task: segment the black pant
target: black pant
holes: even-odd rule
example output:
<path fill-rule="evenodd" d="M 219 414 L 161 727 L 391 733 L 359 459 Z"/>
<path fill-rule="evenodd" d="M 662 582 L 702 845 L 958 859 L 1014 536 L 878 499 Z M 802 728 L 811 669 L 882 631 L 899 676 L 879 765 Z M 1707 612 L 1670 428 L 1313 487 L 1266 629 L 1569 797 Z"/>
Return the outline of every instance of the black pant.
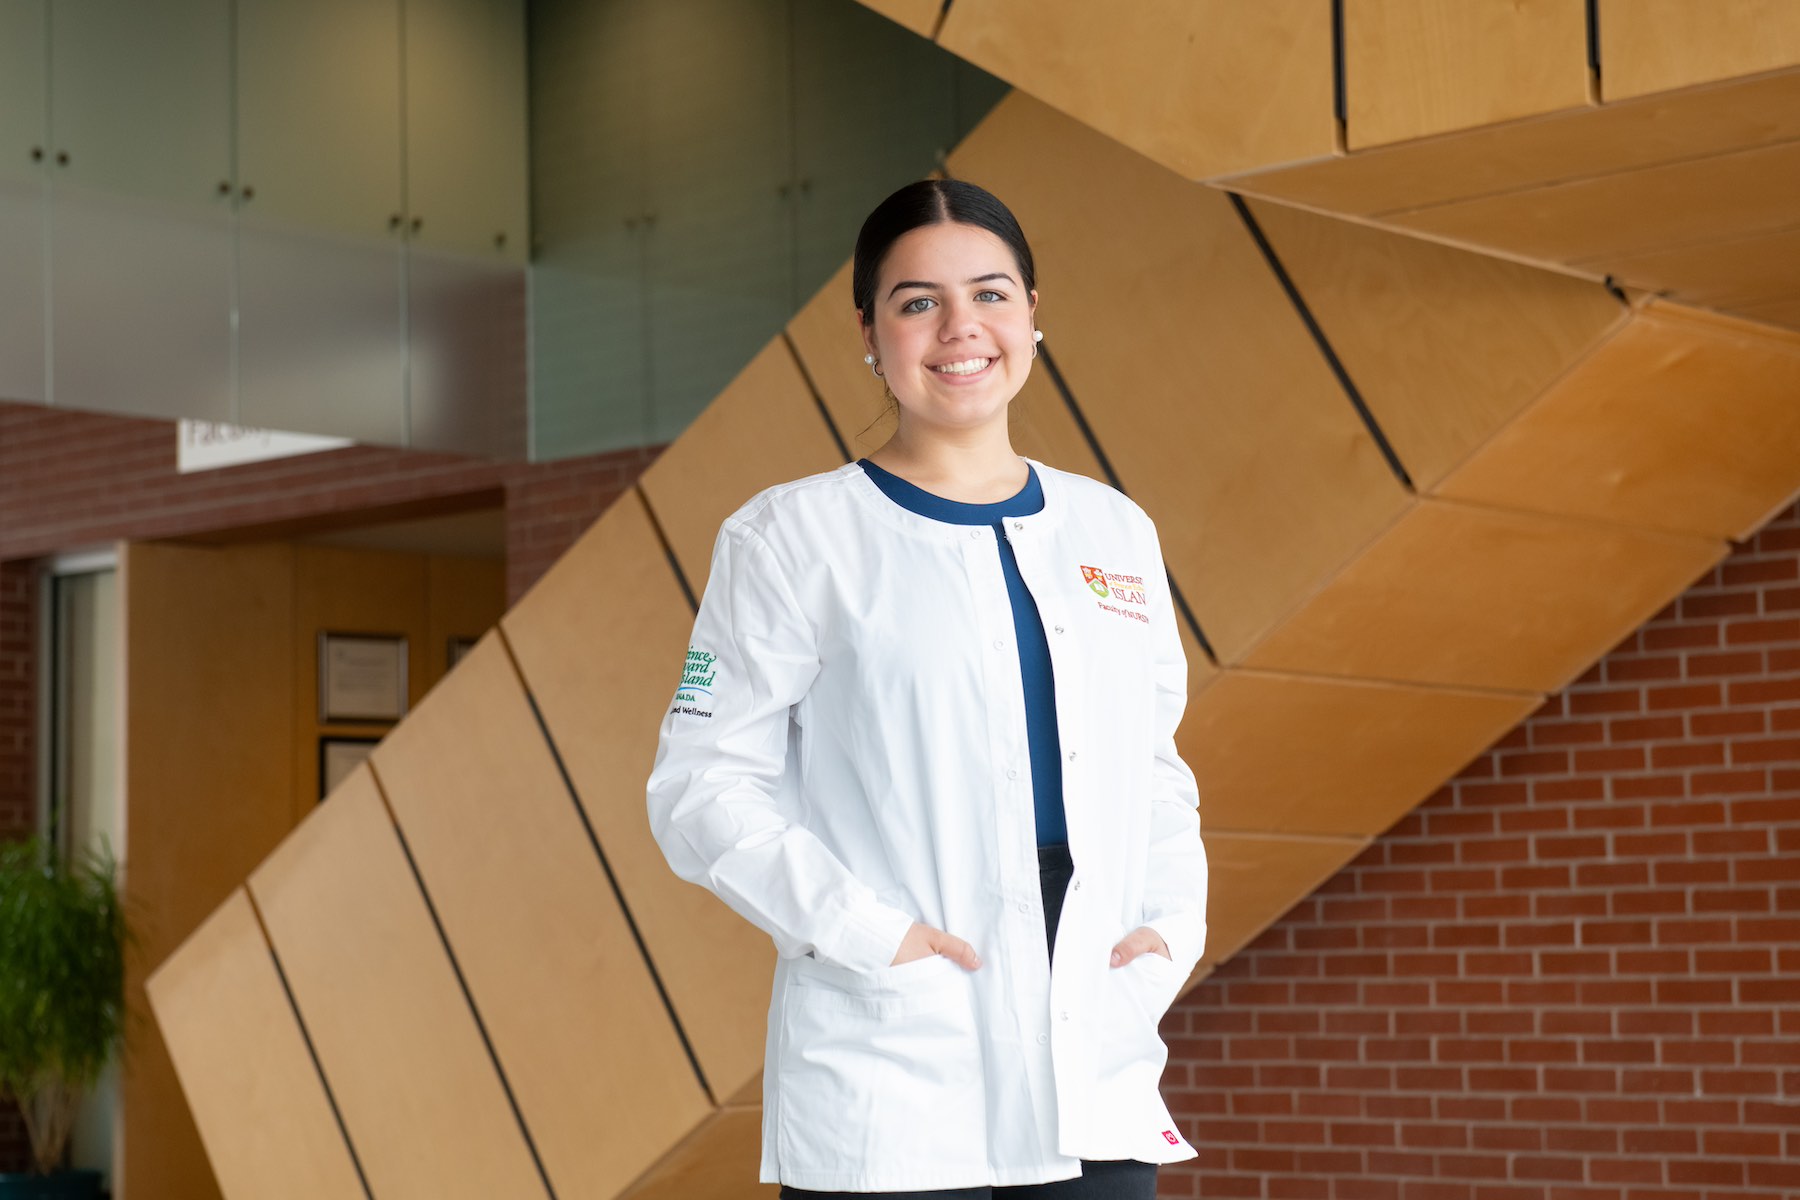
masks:
<path fill-rule="evenodd" d="M 875 1195 L 891 1200 L 1098 1200 L 1153 1200 L 1156 1191 L 1157 1165 L 1133 1160 L 1082 1161 L 1081 1177 L 1041 1184 L 880 1193 L 818 1192 L 782 1186 L 779 1200 L 864 1200 Z M 1039 847 L 1040 879 L 1048 943 L 1052 955 L 1062 906 L 1072 874 L 1072 862 L 1066 842 Z"/>

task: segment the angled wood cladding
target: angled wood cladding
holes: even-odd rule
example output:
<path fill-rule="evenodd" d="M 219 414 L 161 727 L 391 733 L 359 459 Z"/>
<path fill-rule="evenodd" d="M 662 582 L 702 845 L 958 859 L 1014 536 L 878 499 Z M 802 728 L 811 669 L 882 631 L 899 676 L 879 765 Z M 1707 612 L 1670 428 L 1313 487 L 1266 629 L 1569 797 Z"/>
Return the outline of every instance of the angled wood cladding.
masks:
<path fill-rule="evenodd" d="M 214 1175 L 225 1197 L 255 1196 L 275 1200 L 365 1200 L 365 1192 L 246 892 L 240 887 L 191 934 L 178 953 L 146 981 L 150 1004 L 181 1079 L 182 1091 L 198 1125 Z"/>
<path fill-rule="evenodd" d="M 1030 234 L 1040 273 L 1040 316 L 1058 365 L 1128 491 L 1159 519 L 1164 556 L 1221 661 L 1230 663 L 1315 583 L 1399 514 L 1406 497 L 1227 197 L 1188 182 L 1030 98 L 1013 92 L 951 156 L 951 173 L 988 187 L 1007 201 Z"/>
<path fill-rule="evenodd" d="M 1495 741 L 1496 731 L 1512 727 L 1539 706 L 1538 694 L 1465 690 L 1229 669 L 1192 697 L 1177 736 L 1179 749 L 1201 782 L 1201 826 L 1210 845 L 1215 832 L 1280 830 L 1292 834 L 1363 838 L 1380 835 Z"/>
<path fill-rule="evenodd" d="M 754 1182 L 761 1149 L 762 1112 L 759 1107 L 722 1107 L 619 1200 L 777 1200 L 779 1186 Z"/>
<path fill-rule="evenodd" d="M 1612 100 L 1753 74 L 1800 64 L 1800 7 L 1789 0 L 1711 0 L 1701 5 L 1689 0 L 1596 0 L 1602 66 L 1601 86 L 1605 99 Z"/>
<path fill-rule="evenodd" d="M 1722 541 L 1438 500 L 1420 501 L 1250 652 L 1246 664 L 1260 669 L 1518 692 L 1557 692 L 1726 554 Z"/>
<path fill-rule="evenodd" d="M 922 37 L 929 38 L 933 37 L 942 12 L 944 0 L 859 0 L 867 7 L 885 16 Z"/>
<path fill-rule="evenodd" d="M 945 48 L 1099 132 L 1191 179 L 1209 178 L 1267 164 L 1330 155 L 1334 144 L 1331 0 L 1140 0 L 1111 6 L 1080 0 L 972 0 L 951 5 L 938 41 Z"/>
<path fill-rule="evenodd" d="M 1205 972 L 1232 957 L 1368 847 L 1368 838 L 1307 837 L 1220 832 L 1206 835 L 1210 886 L 1207 937 L 1200 968 Z"/>
<path fill-rule="evenodd" d="M 1251 211 L 1417 487 L 1427 490 L 1504 425 L 1626 315 L 1623 306 L 1598 284 L 1487 256 L 1273 204 L 1255 202 Z"/>
<path fill-rule="evenodd" d="M 546 1190 L 368 767 L 361 767 L 251 875 L 250 887 L 374 1196 L 387 1200 L 543 1196 Z"/>
<path fill-rule="evenodd" d="M 679 1137 L 710 1108 L 574 803 L 547 746 L 499 634 L 489 634 L 376 750 L 371 761 L 523 1117 L 557 1195 L 610 1195 L 653 1163 L 659 1146 Z"/>
<path fill-rule="evenodd" d="M 606 512 L 505 617 L 501 627 L 641 934 L 645 947 L 715 1099 L 724 1100 L 759 1072 L 774 952 L 768 937 L 707 891 L 673 875 L 654 841 L 646 819 L 644 782 L 651 770 L 658 728 L 674 692 L 693 620 L 640 500 L 628 494 Z"/>
<path fill-rule="evenodd" d="M 1444 480 L 1438 491 L 1444 496 L 1547 513 L 1561 513 L 1717 538 L 1744 538 L 1790 502 L 1800 483 L 1800 335 L 1764 330 L 1725 317 L 1654 303 L 1584 358 L 1516 420 Z"/>
<path fill-rule="evenodd" d="M 1586 105 L 1588 89 L 1585 0 L 1343 0 L 1347 143 L 1352 150 Z"/>
<path fill-rule="evenodd" d="M 724 519 L 764 487 L 830 469 L 844 462 L 784 336 L 776 335 L 676 441 L 642 475 L 639 483 L 696 597 L 703 593 L 717 531 Z"/>

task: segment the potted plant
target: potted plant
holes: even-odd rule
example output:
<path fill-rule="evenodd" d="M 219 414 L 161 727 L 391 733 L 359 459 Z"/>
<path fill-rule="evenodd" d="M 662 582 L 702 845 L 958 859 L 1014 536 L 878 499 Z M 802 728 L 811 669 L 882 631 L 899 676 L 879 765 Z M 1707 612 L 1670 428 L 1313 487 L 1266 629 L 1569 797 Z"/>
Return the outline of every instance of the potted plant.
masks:
<path fill-rule="evenodd" d="M 0 1090 L 18 1101 L 30 1136 L 35 1172 L 0 1175 L 0 1200 L 87 1200 L 101 1196 L 99 1171 L 58 1170 L 83 1095 L 97 1081 L 122 1031 L 124 1016 L 124 956 L 129 932 L 115 883 L 115 865 L 109 854 L 91 854 L 77 864 L 68 864 L 36 838 L 0 846 Z"/>

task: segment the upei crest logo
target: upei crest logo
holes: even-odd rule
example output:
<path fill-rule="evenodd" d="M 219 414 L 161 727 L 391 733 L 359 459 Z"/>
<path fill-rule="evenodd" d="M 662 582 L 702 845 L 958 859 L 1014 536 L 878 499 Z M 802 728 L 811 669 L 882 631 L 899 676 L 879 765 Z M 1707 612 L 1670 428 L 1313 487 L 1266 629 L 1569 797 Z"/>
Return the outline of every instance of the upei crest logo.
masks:
<path fill-rule="evenodd" d="M 1084 565 L 1080 567 L 1084 580 L 1095 594 L 1106 599 L 1110 594 L 1106 580 L 1105 572 L 1098 568 Z"/>

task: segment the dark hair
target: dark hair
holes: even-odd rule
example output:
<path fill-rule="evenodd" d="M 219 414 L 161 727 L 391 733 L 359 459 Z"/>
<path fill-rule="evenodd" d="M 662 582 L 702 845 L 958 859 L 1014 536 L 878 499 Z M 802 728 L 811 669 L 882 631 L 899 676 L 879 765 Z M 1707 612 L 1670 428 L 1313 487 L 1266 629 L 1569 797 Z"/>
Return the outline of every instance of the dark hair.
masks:
<path fill-rule="evenodd" d="M 855 305 L 862 313 L 864 326 L 873 323 L 875 294 L 880 268 L 895 241 L 913 229 L 932 224 L 955 222 L 978 227 L 995 235 L 1012 251 L 1027 294 L 1036 286 L 1033 255 L 1020 227 L 1010 210 L 995 196 L 975 184 L 953 179 L 924 179 L 905 185 L 882 201 L 866 219 L 855 243 L 852 286 Z"/>

